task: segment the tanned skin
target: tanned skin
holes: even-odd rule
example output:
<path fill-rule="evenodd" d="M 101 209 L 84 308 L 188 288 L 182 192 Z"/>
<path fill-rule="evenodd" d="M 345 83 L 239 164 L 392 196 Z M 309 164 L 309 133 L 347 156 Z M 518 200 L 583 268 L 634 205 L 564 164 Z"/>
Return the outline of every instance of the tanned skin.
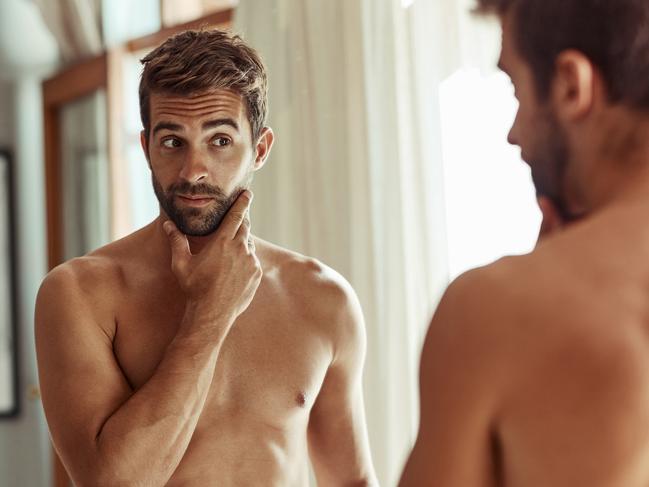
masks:
<path fill-rule="evenodd" d="M 36 311 L 36 341 L 43 402 L 54 445 L 76 486 L 307 486 L 306 460 L 310 454 L 319 486 L 377 485 L 368 446 L 361 386 L 365 336 L 362 314 L 354 291 L 338 274 L 316 261 L 250 236 L 249 209 L 252 193 L 243 190 L 215 232 L 205 237 L 186 237 L 169 221 L 163 210 L 154 222 L 125 238 L 57 267 L 46 277 L 38 296 Z M 141 140 L 151 168 L 163 188 L 181 182 L 214 184 L 230 195 L 249 172 L 262 167 L 273 143 L 273 132 L 266 128 L 254 144 L 242 97 L 225 89 L 188 96 L 151 95 L 151 135 Z M 177 205 L 208 210 L 212 200 L 178 196 Z M 213 120 L 229 121 L 214 126 Z"/>
<path fill-rule="evenodd" d="M 522 148 L 523 158 L 530 164 L 537 189 L 553 189 L 564 198 L 562 206 L 545 197 L 540 202 L 544 214 L 543 237 L 531 255 L 507 258 L 464 275 L 451 284 L 433 318 L 423 349 L 420 372 L 421 424 L 417 441 L 400 483 L 401 487 L 646 487 L 649 483 L 649 225 L 649 120 L 645 114 L 608 102 L 605 85 L 596 67 L 579 51 L 564 51 L 558 58 L 549 101 L 538 101 L 530 68 L 515 48 L 511 14 L 506 14 L 503 19 L 503 45 L 500 65 L 511 76 L 520 106 L 509 140 Z M 570 151 L 564 167 L 543 156 L 543 151 L 555 141 L 544 133 L 550 108 Z M 559 205 L 582 218 L 562 226 Z"/>

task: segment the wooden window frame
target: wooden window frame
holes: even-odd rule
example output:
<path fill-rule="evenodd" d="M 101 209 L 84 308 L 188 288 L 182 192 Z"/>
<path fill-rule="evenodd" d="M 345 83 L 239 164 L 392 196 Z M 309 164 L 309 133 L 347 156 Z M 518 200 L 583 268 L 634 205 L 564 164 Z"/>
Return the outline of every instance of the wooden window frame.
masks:
<path fill-rule="evenodd" d="M 181 4 L 178 0 L 159 0 L 160 19 L 162 28 L 172 28 L 183 21 L 177 22 L 174 16 L 179 14 L 178 4 L 186 6 L 187 3 L 196 3 L 200 5 L 201 17 L 207 17 L 211 14 L 217 13 L 216 14 L 236 8 L 238 1 L 220 2 L 234 4 L 229 6 L 218 6 L 210 5 L 210 0 L 194 0 L 194 2 L 183 0 Z"/>

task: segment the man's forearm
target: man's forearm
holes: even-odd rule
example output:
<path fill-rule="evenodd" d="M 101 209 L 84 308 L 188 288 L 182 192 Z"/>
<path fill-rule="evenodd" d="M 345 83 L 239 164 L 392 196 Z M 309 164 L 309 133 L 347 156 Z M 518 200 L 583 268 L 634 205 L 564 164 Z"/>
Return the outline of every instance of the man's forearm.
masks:
<path fill-rule="evenodd" d="M 228 328 L 229 323 L 209 315 L 194 306 L 188 306 L 178 333 L 168 347 L 162 360 L 151 378 L 108 418 L 97 435 L 94 468 L 95 472 L 89 472 L 89 478 L 97 477 L 92 485 L 129 483 L 127 485 L 162 485 L 168 481 L 183 457 L 202 411 L 211 385 L 220 348 Z"/>

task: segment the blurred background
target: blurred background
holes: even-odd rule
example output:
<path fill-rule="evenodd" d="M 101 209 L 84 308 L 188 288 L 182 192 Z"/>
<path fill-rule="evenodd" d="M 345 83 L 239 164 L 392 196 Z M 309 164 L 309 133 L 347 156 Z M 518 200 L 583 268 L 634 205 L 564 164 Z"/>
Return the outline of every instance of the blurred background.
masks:
<path fill-rule="evenodd" d="M 33 307 L 39 284 L 50 267 L 136 230 L 156 217 L 158 209 L 138 137 L 141 129 L 137 93 L 141 57 L 169 36 L 191 27 L 212 26 L 240 32 L 267 62 L 270 79 L 270 123 L 278 137 L 268 164 L 254 180 L 253 231 L 263 238 L 317 258 L 339 271 L 352 283 L 360 298 L 367 322 L 368 344 L 364 386 L 372 453 L 381 485 L 395 485 L 418 426 L 418 362 L 423 337 L 435 305 L 449 281 L 464 271 L 506 255 L 527 252 L 533 247 L 540 221 L 529 173 L 516 150 L 505 142 L 517 106 L 508 79 L 495 69 L 500 43 L 499 25 L 471 15 L 472 0 L 92 0 L 0 0 L 0 486 L 62 487 L 70 485 L 52 450 L 40 402 L 33 336 Z"/>

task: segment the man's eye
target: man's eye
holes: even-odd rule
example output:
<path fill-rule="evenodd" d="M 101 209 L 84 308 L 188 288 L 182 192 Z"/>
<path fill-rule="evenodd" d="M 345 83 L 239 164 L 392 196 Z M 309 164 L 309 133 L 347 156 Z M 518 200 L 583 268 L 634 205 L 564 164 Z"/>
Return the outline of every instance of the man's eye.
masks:
<path fill-rule="evenodd" d="M 179 140 L 174 138 L 170 138 L 162 141 L 162 143 L 163 147 L 168 148 L 175 148 L 180 147 L 181 144 Z"/>
<path fill-rule="evenodd" d="M 219 147 L 223 147 L 229 145 L 231 140 L 225 137 L 218 137 L 214 139 L 213 138 L 212 144 Z"/>

